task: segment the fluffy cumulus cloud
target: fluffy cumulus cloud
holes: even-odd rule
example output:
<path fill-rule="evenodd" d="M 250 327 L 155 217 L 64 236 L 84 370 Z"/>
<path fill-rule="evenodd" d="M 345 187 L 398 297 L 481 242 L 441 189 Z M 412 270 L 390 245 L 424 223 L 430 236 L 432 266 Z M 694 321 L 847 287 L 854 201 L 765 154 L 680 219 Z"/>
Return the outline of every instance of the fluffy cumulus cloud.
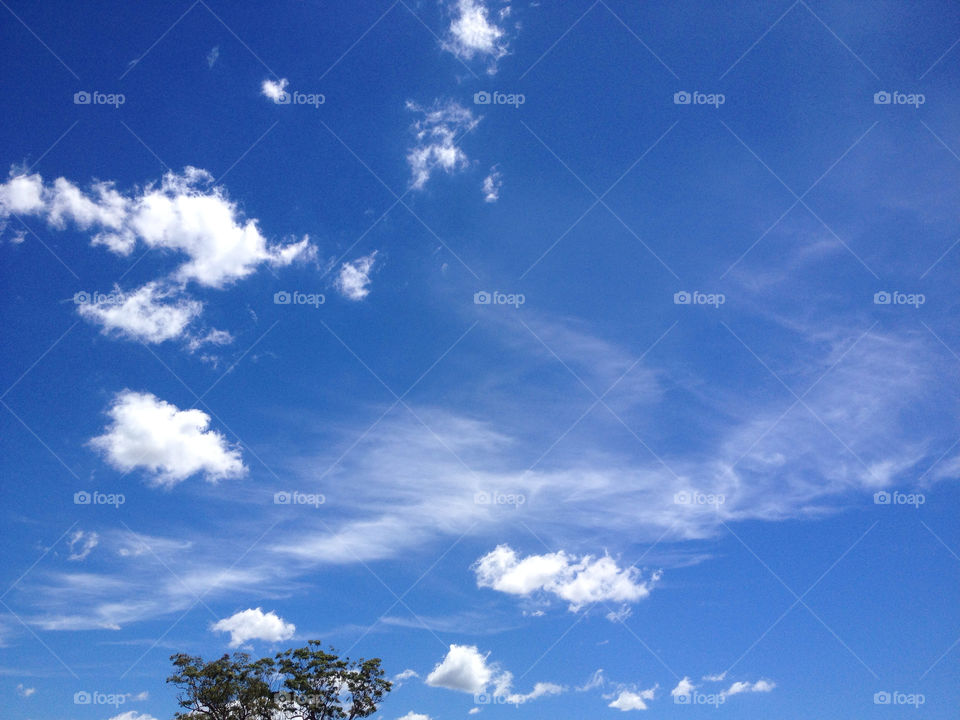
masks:
<path fill-rule="evenodd" d="M 493 75 L 496 71 L 496 61 L 507 54 L 507 50 L 504 30 L 491 20 L 491 9 L 486 6 L 482 0 L 455 0 L 451 5 L 452 20 L 442 47 L 462 60 L 470 60 L 478 56 L 489 60 L 488 72 Z M 510 11 L 508 5 L 499 11 L 499 19 L 506 18 Z"/>
<path fill-rule="evenodd" d="M 430 716 L 422 713 L 418 713 L 411 711 L 397 720 L 432 720 Z"/>
<path fill-rule="evenodd" d="M 152 394 L 124 390 L 118 394 L 108 412 L 111 421 L 104 434 L 92 439 L 91 444 L 104 453 L 109 463 L 118 469 L 127 472 L 142 468 L 152 473 L 157 484 L 171 486 L 197 473 L 203 473 L 208 482 L 240 476 L 246 472 L 239 450 L 229 446 L 222 434 L 209 429 L 210 417 L 199 409 L 182 410 Z"/>
<path fill-rule="evenodd" d="M 607 706 L 621 711 L 642 710 L 648 709 L 647 702 L 653 700 L 658 686 L 655 686 L 651 688 L 639 691 L 635 691 L 626 689 L 621 690 Z"/>
<path fill-rule="evenodd" d="M 492 167 L 490 172 L 483 182 L 482 188 L 485 202 L 491 203 L 495 202 L 499 199 L 502 182 L 502 175 L 496 165 Z"/>
<path fill-rule="evenodd" d="M 475 127 L 478 121 L 470 110 L 452 101 L 444 102 L 435 102 L 432 107 L 426 108 L 408 100 L 406 108 L 423 116 L 411 126 L 418 143 L 408 151 L 407 160 L 411 170 L 411 188 L 422 189 L 435 171 L 440 170 L 451 174 L 468 166 L 469 162 L 465 153 L 457 144 L 460 138 Z"/>
<path fill-rule="evenodd" d="M 480 693 L 487 687 L 494 675 L 494 671 L 487 663 L 487 655 L 481 654 L 476 646 L 469 646 L 452 644 L 443 660 L 435 666 L 434 670 L 428 675 L 425 681 L 429 686 L 440 687 L 470 693 Z"/>
<path fill-rule="evenodd" d="M 369 255 L 359 258 L 352 262 L 343 263 L 335 281 L 335 287 L 343 296 L 351 300 L 358 301 L 362 300 L 370 293 L 370 274 L 373 268 L 377 254 L 376 250 Z"/>
<path fill-rule="evenodd" d="M 522 704 L 544 696 L 560 694 L 566 689 L 554 683 L 538 682 L 528 694 L 515 693 L 512 688 L 513 677 L 511 673 L 488 661 L 489 654 L 482 654 L 476 646 L 469 646 L 452 644 L 444 658 L 425 679 L 426 684 L 469 693 L 478 694 L 489 692 L 503 702 L 516 705 Z"/>
<path fill-rule="evenodd" d="M 174 255 L 183 260 L 168 277 L 147 284 L 127 295 L 121 304 L 79 304 L 79 312 L 85 319 L 100 324 L 105 331 L 149 342 L 161 342 L 183 334 L 188 324 L 199 314 L 203 306 L 185 295 L 185 288 L 190 282 L 206 288 L 222 288 L 246 277 L 263 265 L 286 266 L 298 259 L 313 258 L 315 251 L 308 238 L 282 243 L 272 243 L 261 233 L 256 219 L 247 218 L 207 171 L 189 166 L 181 173 L 167 172 L 160 182 L 122 194 L 111 182 L 96 182 L 86 191 L 63 177 L 47 184 L 39 174 L 28 175 L 14 171 L 5 183 L 0 183 L 0 222 L 12 215 L 38 216 L 52 228 L 61 230 L 71 226 L 90 235 L 92 243 L 120 256 L 129 256 L 139 244 Z"/>
<path fill-rule="evenodd" d="M 35 688 L 30 687 L 26 687 L 22 684 L 18 684 L 16 690 L 19 696 L 26 698 L 34 695 L 36 691 Z"/>
<path fill-rule="evenodd" d="M 230 647 L 237 647 L 251 640 L 262 640 L 268 642 L 279 642 L 291 638 L 295 631 L 295 625 L 286 622 L 272 611 L 265 614 L 259 607 L 238 612 L 213 624 L 211 629 L 218 632 L 230 632 Z"/>
<path fill-rule="evenodd" d="M 160 343 L 183 335 L 188 325 L 201 313 L 203 306 L 200 302 L 180 295 L 173 287 L 163 287 L 159 282 L 150 282 L 129 294 L 125 294 L 118 289 L 103 298 L 96 296 L 83 296 L 77 301 L 80 316 L 101 326 L 105 334 L 114 334 L 149 343 Z"/>
<path fill-rule="evenodd" d="M 140 713 L 130 710 L 132 711 L 126 711 L 110 718 L 109 720 L 157 720 L 152 716 L 145 713 Z"/>
<path fill-rule="evenodd" d="M 275 81 L 268 79 L 264 80 L 261 86 L 261 94 L 275 102 L 280 102 L 286 93 L 286 88 L 288 84 L 288 79 L 282 78 Z"/>
<path fill-rule="evenodd" d="M 676 687 L 671 690 L 671 696 L 675 697 L 686 696 L 690 695 L 695 690 L 696 686 L 691 681 L 689 677 L 685 676 L 678 683 Z"/>
<path fill-rule="evenodd" d="M 538 592 L 550 593 L 568 602 L 570 611 L 575 612 L 586 605 L 604 601 L 634 603 L 648 596 L 652 587 L 660 578 L 659 571 L 644 579 L 637 568 L 621 569 L 613 558 L 606 556 L 595 558 L 589 555 L 578 557 L 562 551 L 540 555 L 532 555 L 521 559 L 515 551 L 507 545 L 500 545 L 477 561 L 473 567 L 479 586 L 518 596 L 529 596 Z"/>

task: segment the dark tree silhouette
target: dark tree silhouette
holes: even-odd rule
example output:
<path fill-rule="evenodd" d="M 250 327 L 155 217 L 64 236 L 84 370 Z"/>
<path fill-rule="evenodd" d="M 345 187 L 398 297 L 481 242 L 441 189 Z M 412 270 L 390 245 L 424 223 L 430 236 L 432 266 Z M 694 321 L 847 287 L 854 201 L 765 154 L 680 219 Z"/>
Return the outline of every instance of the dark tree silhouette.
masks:
<path fill-rule="evenodd" d="M 176 714 L 177 720 L 352 720 L 372 715 L 392 685 L 384 677 L 379 658 L 353 661 L 322 650 L 320 641 L 310 640 L 306 646 L 281 652 L 274 658 L 264 658 L 254 661 L 243 652 L 210 661 L 184 654 L 171 655 L 175 671 L 166 681 L 179 687 L 178 702 L 182 711 Z"/>

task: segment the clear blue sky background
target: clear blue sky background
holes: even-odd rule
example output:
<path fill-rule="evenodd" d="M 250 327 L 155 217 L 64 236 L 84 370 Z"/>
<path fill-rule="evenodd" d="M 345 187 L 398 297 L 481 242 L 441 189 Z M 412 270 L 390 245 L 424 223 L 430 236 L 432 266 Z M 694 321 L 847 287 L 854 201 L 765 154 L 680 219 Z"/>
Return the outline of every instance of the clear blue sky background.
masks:
<path fill-rule="evenodd" d="M 3 329 L 0 512 L 5 540 L 0 570 L 0 694 L 5 719 L 171 718 L 177 703 L 166 678 L 174 651 L 213 657 L 233 649 L 212 624 L 249 608 L 274 613 L 297 629 L 288 639 L 253 638 L 241 646 L 261 656 L 316 637 L 353 656 L 380 656 L 389 675 L 415 670 L 381 707 L 380 717 L 516 717 L 721 716 L 743 718 L 957 717 L 960 706 L 960 564 L 958 407 L 960 226 L 960 6 L 950 2 L 491 2 L 482 8 L 503 52 L 458 52 L 450 29 L 461 9 L 453 2 L 97 3 L 3 1 L 0 11 L 0 159 L 14 175 L 37 173 L 47 189 L 61 176 L 86 192 L 99 180 L 130 196 L 189 166 L 203 168 L 272 245 L 309 237 L 314 254 L 285 267 L 263 265 L 220 288 L 189 282 L 170 291 L 205 306 L 188 330 L 162 342 L 141 342 L 79 316 L 75 292 L 133 291 L 180 268 L 184 254 L 163 248 L 121 256 L 91 242 L 96 230 L 0 207 Z M 164 488 L 142 464 L 126 472 L 90 441 L 107 433 L 119 392 L 127 389 L 203 413 L 246 470 L 212 483 L 198 471 Z M 647 597 L 576 607 L 547 589 L 516 595 L 479 585 L 474 563 L 502 544 L 525 556 L 610 557 L 626 578 L 650 585 Z M 477 706 L 472 694 L 423 682 L 453 645 L 474 646 L 524 694 L 544 682 L 564 689 L 519 705 Z M 415 188 L 408 154 L 442 135 L 417 138 L 418 108 L 441 108 L 460 160 Z M 706 695 L 766 679 L 773 689 L 729 694 L 719 708 L 676 704 L 670 692 L 685 677 Z M 320 107 L 275 104 L 261 93 L 262 82 L 284 79 L 298 92 L 324 94 Z M 372 257 L 361 297 L 350 297 L 338 277 Z M 875 692 L 922 693 L 922 708 L 876 706 Z M 320 508 L 274 504 L 275 492 L 323 493 Z M 75 505 L 74 492 L 124 494 L 122 507 Z M 124 94 L 122 107 L 73 104 L 78 91 Z M 280 291 L 325 294 L 320 308 L 273 303 Z M 78 691 L 128 695 L 120 707 L 74 704 Z M 474 104 L 479 91 L 524 94 L 522 107 Z M 523 293 L 522 306 L 474 304 L 477 291 Z M 618 697 L 656 687 L 644 711 L 609 707 Z M 675 104 L 679 91 L 724 94 L 721 106 Z M 723 494 L 723 505 L 683 505 L 674 496 L 681 491 Z M 922 494 L 923 506 L 875 504 L 881 491 Z M 675 292 L 723 294 L 720 306 L 676 304 Z M 921 106 L 874 103 L 880 91 L 923 94 Z M 476 503 L 477 492 L 523 494 L 522 506 Z M 875 303 L 876 292 L 923 294 L 923 305 Z M 233 339 L 191 350 L 189 343 L 215 327 Z M 481 186 L 487 176 L 500 177 L 499 199 L 487 203 Z M 579 691 L 601 667 L 605 683 Z M 472 120 L 448 120 L 458 105 Z"/>

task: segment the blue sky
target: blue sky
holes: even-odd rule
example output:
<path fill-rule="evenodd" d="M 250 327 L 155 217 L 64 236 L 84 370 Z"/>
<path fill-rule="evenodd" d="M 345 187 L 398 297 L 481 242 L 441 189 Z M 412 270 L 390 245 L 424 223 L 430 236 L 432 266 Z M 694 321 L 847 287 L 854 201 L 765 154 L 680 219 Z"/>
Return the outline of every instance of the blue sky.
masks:
<path fill-rule="evenodd" d="M 233 6 L 208 0 L 150 6 L 4 2 L 0 12 L 3 62 L 0 207 L 4 352 L 0 368 L 4 551 L 0 565 L 0 686 L 6 718 L 156 720 L 173 716 L 176 694 L 164 684 L 175 651 L 212 657 L 238 649 L 265 656 L 317 637 L 353 657 L 379 656 L 396 683 L 378 718 L 701 716 L 752 718 L 955 717 L 960 703 L 958 356 L 960 9 L 948 2 L 640 3 L 461 0 Z"/>

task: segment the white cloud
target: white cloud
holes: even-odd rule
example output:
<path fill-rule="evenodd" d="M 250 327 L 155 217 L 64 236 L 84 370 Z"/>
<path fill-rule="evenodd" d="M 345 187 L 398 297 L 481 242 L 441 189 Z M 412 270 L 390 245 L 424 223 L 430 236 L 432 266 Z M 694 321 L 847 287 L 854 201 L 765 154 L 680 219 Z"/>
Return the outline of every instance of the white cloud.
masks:
<path fill-rule="evenodd" d="M 69 553 L 68 560 L 73 561 L 81 561 L 85 559 L 99 543 L 99 535 L 95 532 L 87 532 L 80 530 L 76 530 L 70 536 L 68 540 Z"/>
<path fill-rule="evenodd" d="M 482 187 L 485 202 L 491 203 L 496 202 L 499 198 L 502 185 L 502 175 L 495 165 L 484 179 Z"/>
<path fill-rule="evenodd" d="M 102 246 L 118 255 L 129 255 L 140 241 L 150 247 L 184 254 L 187 260 L 174 271 L 172 278 L 179 282 L 195 282 L 206 287 L 221 288 L 251 274 L 262 264 L 282 266 L 313 255 L 314 249 L 307 238 L 282 245 L 270 244 L 260 231 L 256 219 L 247 219 L 222 187 L 214 185 L 212 175 L 204 170 L 187 166 L 181 174 L 170 172 L 164 175 L 159 186 L 151 185 L 125 195 L 117 191 L 112 183 L 95 183 L 89 194 L 62 177 L 45 187 L 39 175 L 15 175 L 0 187 L 0 219 L 11 212 L 42 216 L 52 228 L 63 229 L 69 220 L 81 230 L 93 231 L 92 244 Z"/>
<path fill-rule="evenodd" d="M 678 682 L 676 687 L 671 692 L 671 696 L 676 697 L 689 695 L 695 690 L 696 686 L 691 681 L 689 677 L 685 676 Z"/>
<path fill-rule="evenodd" d="M 539 591 L 551 593 L 568 602 L 570 611 L 575 612 L 585 605 L 603 601 L 634 603 L 648 596 L 652 587 L 659 579 L 661 573 L 655 572 L 647 579 L 642 579 L 640 570 L 633 568 L 620 569 L 611 556 L 595 558 L 587 554 L 579 558 L 561 551 L 542 555 L 533 555 L 520 559 L 515 551 L 507 545 L 500 545 L 477 561 L 473 567 L 479 587 L 487 587 L 509 594 L 527 596 Z"/>
<path fill-rule="evenodd" d="M 404 715 L 397 720 L 432 720 L 430 716 L 425 714 L 424 714 L 411 711 Z"/>
<path fill-rule="evenodd" d="M 102 326 L 104 334 L 113 332 L 125 337 L 149 343 L 159 343 L 181 336 L 189 324 L 201 313 L 203 306 L 200 302 L 183 297 L 178 297 L 175 288 L 164 288 L 157 282 L 149 282 L 131 294 L 125 295 L 117 288 L 111 296 L 116 302 L 85 302 L 78 304 L 78 313 L 83 317 Z"/>
<path fill-rule="evenodd" d="M 370 274 L 375 262 L 377 251 L 351 262 L 346 262 L 342 265 L 334 285 L 340 293 L 350 300 L 359 301 L 363 299 L 369 294 Z"/>
<path fill-rule="evenodd" d="M 283 78 L 276 81 L 268 79 L 264 80 L 261 87 L 261 91 L 264 96 L 275 102 L 279 102 L 286 93 L 286 88 L 288 84 L 288 80 Z"/>
<path fill-rule="evenodd" d="M 18 684 L 16 690 L 18 694 L 22 697 L 26 698 L 31 696 L 35 694 L 36 690 L 35 688 L 27 688 L 22 684 Z"/>
<path fill-rule="evenodd" d="M 407 106 L 409 110 L 423 114 L 423 118 L 412 125 L 418 144 L 408 151 L 407 159 L 411 170 L 411 188 L 422 189 L 426 184 L 435 170 L 439 169 L 449 174 L 468 166 L 468 159 L 465 153 L 456 143 L 479 122 L 468 109 L 452 101 L 444 103 L 435 102 L 432 108 L 425 108 L 408 100 Z"/>
<path fill-rule="evenodd" d="M 727 690 L 722 693 L 724 696 L 728 696 L 745 693 L 764 692 L 770 692 L 776 687 L 775 683 L 765 679 L 761 679 L 753 683 L 746 681 L 742 681 L 734 682 Z"/>
<path fill-rule="evenodd" d="M 447 37 L 443 43 L 443 48 L 463 60 L 470 60 L 477 56 L 485 57 L 491 61 L 487 71 L 493 75 L 496 71 L 496 61 L 507 53 L 504 30 L 489 19 L 490 11 L 481 0 L 457 0 L 453 10 L 453 17 Z M 510 12 L 506 7 L 501 13 L 502 18 Z"/>
<path fill-rule="evenodd" d="M 441 662 L 437 664 L 424 681 L 427 685 L 455 690 L 470 693 L 481 693 L 491 681 L 495 671 L 487 663 L 487 655 L 482 655 L 476 646 L 471 646 L 451 644 L 447 654 Z"/>
<path fill-rule="evenodd" d="M 129 472 L 137 468 L 143 468 L 154 474 L 156 484 L 171 486 L 197 473 L 204 472 L 205 479 L 212 482 L 243 475 L 246 471 L 239 450 L 228 445 L 225 438 L 218 432 L 208 429 L 210 417 L 199 409 L 181 410 L 174 405 L 159 399 L 152 394 L 124 390 L 118 394 L 108 412 L 112 422 L 104 434 L 91 440 L 92 445 L 105 453 L 109 463 L 119 470 Z"/>
<path fill-rule="evenodd" d="M 713 682 L 720 682 L 724 680 L 726 676 L 726 671 L 718 674 L 710 675 L 706 675 L 702 677 L 702 681 Z"/>
<path fill-rule="evenodd" d="M 653 687 L 639 692 L 627 690 L 621 690 L 614 700 L 607 706 L 613 708 L 623 711 L 638 710 L 647 710 L 646 701 L 653 700 L 658 686 Z"/>
<path fill-rule="evenodd" d="M 402 686 L 406 680 L 413 678 L 418 678 L 420 677 L 418 673 L 412 669 L 406 669 L 395 675 L 392 679 L 395 688 L 398 688 Z"/>
<path fill-rule="evenodd" d="M 476 646 L 464 646 L 452 644 L 445 657 L 426 678 L 425 684 L 474 694 L 485 693 L 490 688 L 490 693 L 505 703 L 519 705 L 544 696 L 563 693 L 565 688 L 554 683 L 537 682 L 529 693 L 521 694 L 512 692 L 513 676 L 509 671 L 503 670 L 496 664 L 488 663 L 489 654 L 481 654 Z"/>
<path fill-rule="evenodd" d="M 601 668 L 596 670 L 589 680 L 583 685 L 576 688 L 578 692 L 588 691 L 603 686 L 606 682 L 603 669 Z"/>
<path fill-rule="evenodd" d="M 273 612 L 264 613 L 259 607 L 238 612 L 231 616 L 220 620 L 212 625 L 211 629 L 220 632 L 229 632 L 231 636 L 230 647 L 236 647 L 250 640 L 261 640 L 274 643 L 291 638 L 295 631 L 295 626 L 291 623 L 287 623 Z"/>
<path fill-rule="evenodd" d="M 110 718 L 109 720 L 157 720 L 152 716 L 145 713 L 140 713 L 130 710 L 132 711 L 126 711 Z"/>
<path fill-rule="evenodd" d="M 215 329 L 212 329 L 201 337 L 194 337 L 190 339 L 187 345 L 188 349 L 193 352 L 207 345 L 212 345 L 221 346 L 231 344 L 234 340 L 232 334 L 227 331 Z"/>

